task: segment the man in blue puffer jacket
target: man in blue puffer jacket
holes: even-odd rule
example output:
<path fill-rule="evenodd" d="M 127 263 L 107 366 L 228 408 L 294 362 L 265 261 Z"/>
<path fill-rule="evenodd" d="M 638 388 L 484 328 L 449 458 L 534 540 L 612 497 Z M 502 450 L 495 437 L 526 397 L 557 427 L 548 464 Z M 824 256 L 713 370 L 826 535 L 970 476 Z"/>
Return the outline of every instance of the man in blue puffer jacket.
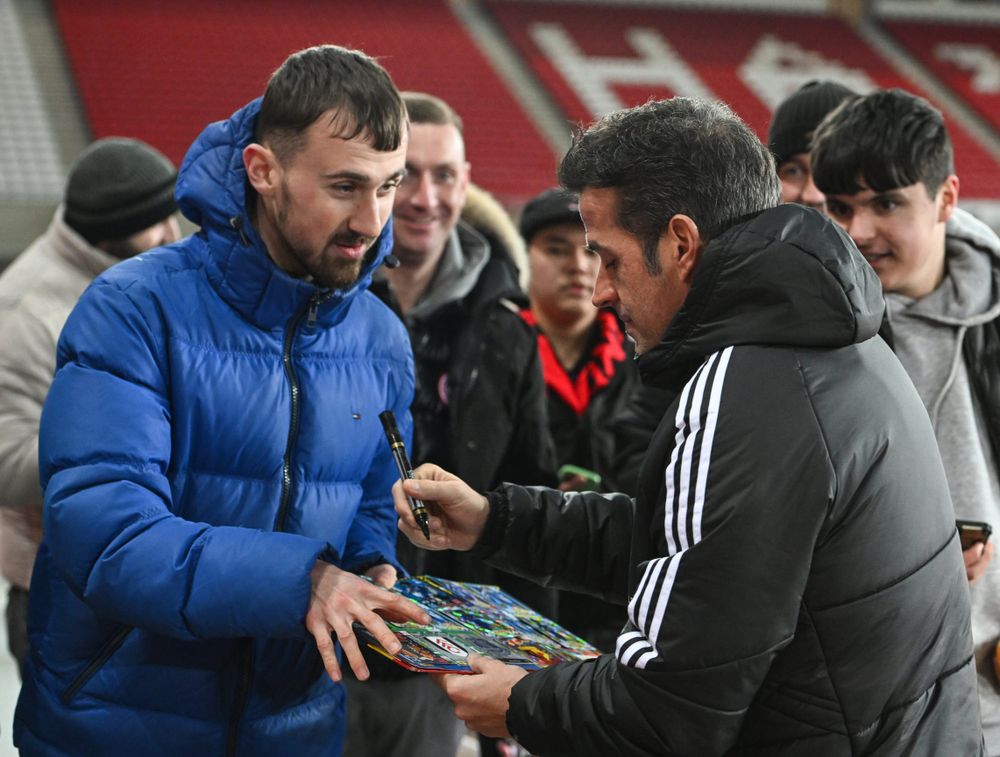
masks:
<path fill-rule="evenodd" d="M 57 372 L 43 412 L 40 445 L 45 534 L 32 581 L 29 614 L 30 655 L 15 718 L 15 742 L 26 755 L 338 755 L 342 739 L 343 697 L 334 634 L 361 680 L 367 677 L 351 624 L 359 621 L 391 646 L 396 641 L 376 612 L 423 621 L 423 613 L 383 588 L 395 581 L 395 519 L 389 490 L 397 475 L 377 414 L 391 408 L 409 435 L 413 377 L 409 340 L 399 320 L 367 290 L 373 272 L 393 247 L 389 218 L 395 188 L 403 175 L 407 127 L 404 107 L 388 75 L 369 56 L 327 45 L 295 53 L 274 73 L 263 98 L 202 132 L 185 159 L 176 188 L 179 204 L 201 233 L 113 267 L 86 290 L 59 339 Z"/>

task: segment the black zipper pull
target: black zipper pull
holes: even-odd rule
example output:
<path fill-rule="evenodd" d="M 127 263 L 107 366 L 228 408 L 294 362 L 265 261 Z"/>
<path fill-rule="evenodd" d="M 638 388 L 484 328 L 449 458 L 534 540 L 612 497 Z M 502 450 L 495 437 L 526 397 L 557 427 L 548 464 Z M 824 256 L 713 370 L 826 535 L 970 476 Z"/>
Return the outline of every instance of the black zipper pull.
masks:
<path fill-rule="evenodd" d="M 238 215 L 231 217 L 229 222 L 231 227 L 239 234 L 241 241 L 244 246 L 249 246 L 250 242 L 243 229 L 243 220 L 242 216 Z"/>
<path fill-rule="evenodd" d="M 318 309 L 321 299 L 319 296 L 315 295 L 311 298 L 307 318 L 307 326 L 311 328 L 315 327 Z"/>

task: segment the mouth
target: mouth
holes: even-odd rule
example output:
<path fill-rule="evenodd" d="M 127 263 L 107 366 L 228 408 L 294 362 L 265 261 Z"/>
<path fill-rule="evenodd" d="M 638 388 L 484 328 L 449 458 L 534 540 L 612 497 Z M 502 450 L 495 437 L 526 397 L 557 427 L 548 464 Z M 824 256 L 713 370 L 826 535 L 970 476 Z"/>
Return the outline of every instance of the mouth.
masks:
<path fill-rule="evenodd" d="M 862 252 L 862 254 L 865 259 L 872 267 L 876 267 L 892 258 L 892 252 L 886 252 L 879 253 L 871 252 Z"/>
<path fill-rule="evenodd" d="M 340 253 L 342 257 L 351 260 L 360 260 L 364 255 L 372 243 L 366 239 L 355 239 L 353 240 L 334 240 L 333 245 Z"/>
<path fill-rule="evenodd" d="M 628 336 L 634 340 L 634 337 L 631 330 L 633 323 L 626 313 L 622 311 L 616 310 L 618 317 L 621 322 L 623 329 Z"/>
<path fill-rule="evenodd" d="M 568 284 L 562 287 L 562 291 L 573 296 L 583 297 L 587 297 L 591 296 L 593 291 L 592 288 L 582 284 Z"/>
<path fill-rule="evenodd" d="M 436 217 L 415 217 L 401 216 L 397 214 L 395 218 L 396 223 L 402 223 L 415 230 L 428 230 L 436 224 L 438 220 Z"/>

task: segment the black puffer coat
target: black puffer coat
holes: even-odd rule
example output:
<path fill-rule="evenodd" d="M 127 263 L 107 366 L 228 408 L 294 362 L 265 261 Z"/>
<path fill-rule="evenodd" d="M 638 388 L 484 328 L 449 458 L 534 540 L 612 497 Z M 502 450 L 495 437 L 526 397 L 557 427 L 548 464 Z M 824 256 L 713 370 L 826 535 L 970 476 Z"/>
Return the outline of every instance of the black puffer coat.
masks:
<path fill-rule="evenodd" d="M 814 757 L 842 755 L 979 755 L 982 751 L 966 582 L 944 473 L 925 411 L 906 374 L 877 331 L 884 310 L 879 282 L 847 237 L 816 211 L 786 204 L 730 229 L 706 248 L 687 299 L 658 347 L 639 358 L 643 379 L 675 394 L 642 467 L 635 510 L 597 494 L 570 495 L 508 486 L 491 495 L 491 518 L 477 550 L 499 566 L 532 573 L 553 585 L 628 596 L 628 623 L 613 655 L 529 674 L 513 688 L 507 722 L 516 739 L 537 755 L 772 755 Z"/>

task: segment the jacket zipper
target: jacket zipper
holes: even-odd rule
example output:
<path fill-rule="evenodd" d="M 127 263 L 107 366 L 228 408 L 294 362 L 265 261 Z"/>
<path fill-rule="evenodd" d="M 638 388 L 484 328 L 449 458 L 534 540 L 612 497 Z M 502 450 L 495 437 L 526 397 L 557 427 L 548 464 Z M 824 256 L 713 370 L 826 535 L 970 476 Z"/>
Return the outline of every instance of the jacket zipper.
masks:
<path fill-rule="evenodd" d="M 245 638 L 240 641 L 240 668 L 237 695 L 233 715 L 230 720 L 227 738 L 227 757 L 235 757 L 237 752 L 237 739 L 239 724 L 249 696 L 249 691 L 252 673 L 253 659 L 253 639 Z"/>
<path fill-rule="evenodd" d="M 289 431 L 283 459 L 282 480 L 282 487 L 279 510 L 274 527 L 274 531 L 283 531 L 291 498 L 291 462 L 292 450 L 297 437 L 299 418 L 299 399 L 300 391 L 292 360 L 292 348 L 295 336 L 303 316 L 307 314 L 307 325 L 312 328 L 316 323 L 319 304 L 332 297 L 332 292 L 318 292 L 311 297 L 306 307 L 299 311 L 290 322 L 285 332 L 282 359 L 285 375 L 290 387 L 291 401 L 291 413 Z"/>
<path fill-rule="evenodd" d="M 292 450 L 297 437 L 299 421 L 299 403 L 300 391 L 292 360 L 292 349 L 296 333 L 303 317 L 307 317 L 307 324 L 311 327 L 315 325 L 319 306 L 332 296 L 332 292 L 321 291 L 312 296 L 306 306 L 293 316 L 286 329 L 283 342 L 282 362 L 286 378 L 289 384 L 291 400 L 290 425 L 283 458 L 282 475 L 282 485 L 279 508 L 273 530 L 279 532 L 284 530 L 292 490 L 291 463 Z M 236 755 L 239 724 L 247 702 L 252 675 L 253 657 L 252 639 L 244 639 L 242 643 L 239 681 L 234 710 L 230 720 L 227 742 L 227 756 L 232 757 Z"/>
<path fill-rule="evenodd" d="M 129 633 L 134 629 L 130 626 L 122 626 L 104 645 L 97 654 L 71 683 L 60 697 L 63 704 L 68 704 L 82 687 L 93 677 L 122 644 Z"/>

